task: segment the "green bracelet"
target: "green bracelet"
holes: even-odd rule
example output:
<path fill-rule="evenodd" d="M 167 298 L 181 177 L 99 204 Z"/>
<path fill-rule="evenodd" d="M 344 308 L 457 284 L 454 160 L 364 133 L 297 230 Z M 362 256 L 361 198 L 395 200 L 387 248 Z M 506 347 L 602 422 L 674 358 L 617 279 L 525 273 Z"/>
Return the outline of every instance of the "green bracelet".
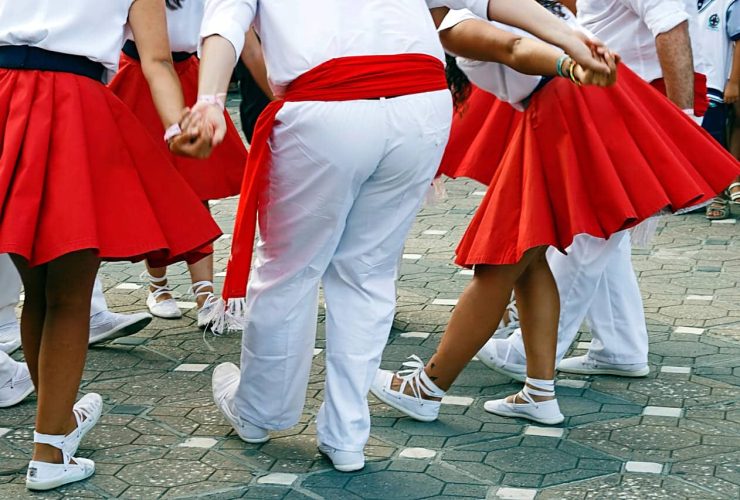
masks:
<path fill-rule="evenodd" d="M 564 63 L 570 57 L 566 54 L 564 54 L 559 57 L 557 61 L 556 66 L 557 75 L 564 78 L 567 78 L 562 69 L 563 62 Z"/>

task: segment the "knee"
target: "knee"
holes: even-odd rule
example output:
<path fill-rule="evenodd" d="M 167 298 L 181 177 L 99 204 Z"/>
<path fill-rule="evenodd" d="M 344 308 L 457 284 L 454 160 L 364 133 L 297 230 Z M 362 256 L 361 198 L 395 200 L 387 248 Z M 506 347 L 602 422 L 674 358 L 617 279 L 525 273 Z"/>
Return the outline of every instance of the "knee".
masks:
<path fill-rule="evenodd" d="M 80 310 L 89 309 L 92 297 L 92 290 L 85 291 L 81 290 L 77 291 L 51 290 L 47 290 L 44 299 L 45 306 L 47 310 L 54 310 L 71 309 Z"/>

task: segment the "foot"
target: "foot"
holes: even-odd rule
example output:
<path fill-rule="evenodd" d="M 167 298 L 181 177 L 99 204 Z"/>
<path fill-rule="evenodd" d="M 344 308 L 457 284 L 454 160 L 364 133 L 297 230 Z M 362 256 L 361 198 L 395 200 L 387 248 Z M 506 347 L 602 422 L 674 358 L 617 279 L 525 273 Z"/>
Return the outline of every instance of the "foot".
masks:
<path fill-rule="evenodd" d="M 34 432 L 34 443 L 45 445 L 56 448 L 61 452 L 62 458 L 61 463 L 56 463 L 37 460 L 31 460 L 28 467 L 26 478 L 26 487 L 30 490 L 42 491 L 49 490 L 68 484 L 86 479 L 93 475 L 95 471 L 95 465 L 92 460 L 74 457 L 69 453 L 67 440 L 69 436 L 57 435 L 47 435 Z"/>
<path fill-rule="evenodd" d="M 219 304 L 219 299 L 214 294 L 213 282 L 208 281 L 203 281 L 192 284 L 191 293 L 195 295 L 198 306 L 197 320 L 197 324 L 200 329 L 208 329 L 213 327 L 215 310 Z M 223 333 L 223 329 L 218 329 L 222 331 L 213 330 L 216 333 Z"/>
<path fill-rule="evenodd" d="M 145 272 L 141 277 L 148 277 L 150 282 L 149 293 L 146 303 L 150 313 L 154 316 L 165 319 L 178 319 L 182 318 L 182 312 L 173 296 L 171 288 L 168 285 L 167 277 L 156 278 Z"/>
<path fill-rule="evenodd" d="M 524 382 L 526 378 L 526 359 L 517 350 L 513 348 L 513 342 L 511 338 L 501 339 L 491 338 L 477 354 L 478 359 L 486 366 L 495 371 L 520 382 Z"/>
<path fill-rule="evenodd" d="M 729 201 L 721 197 L 716 197 L 706 208 L 705 216 L 709 220 L 720 220 L 727 219 L 731 214 L 730 208 Z"/>
<path fill-rule="evenodd" d="M 635 364 L 611 364 L 595 360 L 587 354 L 581 356 L 564 359 L 558 364 L 557 369 L 562 372 L 585 375 L 611 375 L 625 377 L 645 377 L 650 373 L 650 369 L 647 363 Z"/>
<path fill-rule="evenodd" d="M 77 425 L 70 433 L 65 436 L 64 449 L 70 456 L 75 454 L 82 440 L 85 436 L 98 422 L 102 414 L 103 406 L 102 397 L 96 393 L 88 393 L 75 403 L 73 410 L 73 414 Z"/>
<path fill-rule="evenodd" d="M 357 452 L 343 451 L 318 442 L 318 450 L 330 460 L 337 471 L 344 472 L 352 472 L 362 470 L 365 466 L 365 457 L 363 452 Z"/>
<path fill-rule="evenodd" d="M 20 329 L 20 324 L 16 321 L 11 322 L 11 323 L 0 325 L 0 350 L 8 354 L 11 354 L 21 346 Z"/>
<path fill-rule="evenodd" d="M 535 382 L 528 378 L 524 387 L 518 394 L 502 399 L 487 401 L 484 405 L 484 409 L 488 412 L 500 416 L 526 419 L 547 425 L 554 425 L 564 422 L 564 417 L 560 410 L 554 391 L 554 381 L 539 381 Z M 546 382 L 548 387 L 540 387 L 540 382 Z"/>
<path fill-rule="evenodd" d="M 35 390 L 26 363 L 17 363 L 16 371 L 13 377 L 8 381 L 4 385 L 0 386 L 0 408 L 4 408 L 13 406 L 21 402 Z"/>
<path fill-rule="evenodd" d="M 394 408 L 410 417 L 423 422 L 430 422 L 437 419 L 441 405 L 441 400 L 445 393 L 434 384 L 425 373 L 423 361 L 416 356 L 410 356 L 411 360 L 402 365 L 408 369 L 400 371 L 396 374 L 385 370 L 378 370 L 370 389 L 371 393 L 382 402 Z"/>
<path fill-rule="evenodd" d="M 146 313 L 123 314 L 115 313 L 108 311 L 103 311 L 91 317 L 90 324 L 90 333 L 89 344 L 93 345 L 114 340 L 115 339 L 135 334 L 147 326 L 153 319 L 151 315 Z"/>
<path fill-rule="evenodd" d="M 241 418 L 234 409 L 233 402 L 240 378 L 240 371 L 238 367 L 232 363 L 224 363 L 217 366 L 213 372 L 212 381 L 212 389 L 214 402 L 226 419 L 232 426 L 242 440 L 248 443 L 255 444 L 266 443 L 270 438 L 268 431 L 253 424 Z"/>

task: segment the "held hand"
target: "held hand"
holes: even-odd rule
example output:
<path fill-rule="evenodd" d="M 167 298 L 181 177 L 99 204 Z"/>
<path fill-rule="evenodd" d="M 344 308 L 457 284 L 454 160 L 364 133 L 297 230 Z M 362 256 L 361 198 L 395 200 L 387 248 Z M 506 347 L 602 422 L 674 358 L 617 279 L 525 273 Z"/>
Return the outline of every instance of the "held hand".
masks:
<path fill-rule="evenodd" d="M 226 121 L 224 116 L 224 112 L 218 105 L 201 101 L 194 105 L 192 111 L 191 116 L 183 122 L 183 130 L 189 130 L 191 126 L 195 125 L 203 128 L 209 135 L 212 139 L 212 146 L 215 147 L 223 141 L 227 130 Z"/>
<path fill-rule="evenodd" d="M 585 69 L 608 75 L 614 70 L 605 60 L 605 54 L 609 52 L 602 42 L 596 39 L 591 38 L 581 31 L 573 30 L 571 38 L 564 43 L 563 50 Z"/>
<path fill-rule="evenodd" d="M 740 97 L 740 82 L 736 81 L 729 80 L 726 85 L 724 92 L 724 101 L 728 104 L 733 104 L 737 102 Z"/>
<path fill-rule="evenodd" d="M 182 132 L 169 140 L 168 145 L 171 152 L 181 156 L 187 156 L 200 159 L 206 158 L 211 155 L 212 145 L 212 138 L 206 127 L 203 126 L 199 117 L 186 108 L 183 113 L 180 125 Z"/>

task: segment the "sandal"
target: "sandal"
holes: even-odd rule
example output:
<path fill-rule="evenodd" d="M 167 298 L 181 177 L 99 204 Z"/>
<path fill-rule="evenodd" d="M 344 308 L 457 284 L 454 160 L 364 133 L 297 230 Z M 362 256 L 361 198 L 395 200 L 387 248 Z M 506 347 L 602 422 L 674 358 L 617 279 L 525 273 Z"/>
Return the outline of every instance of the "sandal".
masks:
<path fill-rule="evenodd" d="M 730 202 L 736 207 L 740 207 L 740 182 L 734 182 L 726 189 L 727 196 L 729 196 Z M 733 192 L 733 189 L 737 189 L 737 191 Z"/>
<path fill-rule="evenodd" d="M 720 197 L 716 197 L 706 208 L 705 218 L 711 221 L 716 220 L 723 220 L 728 218 L 731 216 L 730 201 Z M 737 193 L 736 199 L 740 198 L 740 193 Z M 740 187 L 740 182 L 736 184 Z"/>

